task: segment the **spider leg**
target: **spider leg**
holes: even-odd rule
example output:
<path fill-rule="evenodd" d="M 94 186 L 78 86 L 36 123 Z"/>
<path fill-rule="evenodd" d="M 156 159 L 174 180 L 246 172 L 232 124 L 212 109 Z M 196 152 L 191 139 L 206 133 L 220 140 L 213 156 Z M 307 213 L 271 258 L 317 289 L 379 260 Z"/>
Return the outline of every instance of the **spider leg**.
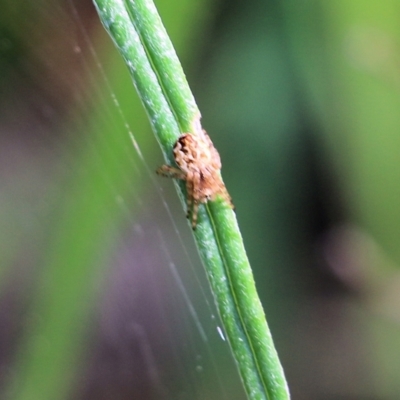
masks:
<path fill-rule="evenodd" d="M 235 207 L 232 201 L 232 199 L 227 190 L 225 186 L 223 187 L 222 196 L 223 198 L 234 211 L 235 209 Z"/>
<path fill-rule="evenodd" d="M 195 230 L 197 225 L 198 210 L 199 206 L 199 202 L 196 200 L 193 201 L 192 219 L 192 229 Z"/>
<path fill-rule="evenodd" d="M 219 189 L 216 195 L 220 197 L 227 203 L 228 203 L 229 207 L 235 210 L 235 207 L 229 194 L 225 186 L 222 181 L 221 181 L 219 185 Z M 215 198 L 214 196 L 213 200 Z"/>
<path fill-rule="evenodd" d="M 202 203 L 201 193 L 202 177 L 201 172 L 198 171 L 194 172 L 191 180 L 192 182 L 192 191 L 191 195 L 192 207 L 192 213 L 191 217 L 192 223 L 192 229 L 195 230 L 197 225 L 198 211 L 199 205 L 201 201 Z"/>
<path fill-rule="evenodd" d="M 193 202 L 193 185 L 192 181 L 188 179 L 189 180 L 186 180 L 187 201 L 187 209 L 186 218 L 189 218 L 191 213 L 191 210 Z"/>
<path fill-rule="evenodd" d="M 164 165 L 160 167 L 156 170 L 157 174 L 165 177 L 169 177 L 177 179 L 183 180 L 186 178 L 184 173 L 179 169 L 168 165 Z"/>

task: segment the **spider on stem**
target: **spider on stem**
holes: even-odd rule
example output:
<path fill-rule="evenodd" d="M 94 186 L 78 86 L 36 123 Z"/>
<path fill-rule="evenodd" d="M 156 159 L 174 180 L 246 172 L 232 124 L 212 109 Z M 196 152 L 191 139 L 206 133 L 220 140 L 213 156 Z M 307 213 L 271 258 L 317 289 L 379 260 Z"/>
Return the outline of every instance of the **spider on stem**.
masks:
<path fill-rule="evenodd" d="M 214 200 L 217 196 L 221 196 L 229 205 L 232 208 L 234 208 L 231 198 L 221 178 L 220 172 L 221 168 L 221 162 L 219 154 L 207 133 L 203 130 L 203 136 L 186 133 L 181 135 L 174 145 L 173 150 L 174 158 L 178 168 L 168 165 L 164 165 L 157 169 L 158 174 L 164 176 L 186 181 L 187 199 L 187 218 L 191 218 L 192 229 L 196 229 L 199 204 Z"/>

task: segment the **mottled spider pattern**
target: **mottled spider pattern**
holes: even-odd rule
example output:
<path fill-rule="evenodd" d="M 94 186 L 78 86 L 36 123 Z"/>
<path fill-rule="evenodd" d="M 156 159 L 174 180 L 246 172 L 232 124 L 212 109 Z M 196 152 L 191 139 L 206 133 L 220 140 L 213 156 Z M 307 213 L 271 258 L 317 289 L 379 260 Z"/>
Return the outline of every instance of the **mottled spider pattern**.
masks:
<path fill-rule="evenodd" d="M 173 150 L 174 158 L 178 168 L 168 165 L 161 166 L 157 171 L 158 174 L 186 181 L 187 199 L 187 218 L 191 218 L 192 229 L 196 229 L 199 204 L 208 202 L 210 200 L 215 200 L 218 195 L 222 198 L 233 208 L 231 198 L 221 178 L 220 172 L 221 168 L 221 162 L 219 154 L 207 133 L 203 131 L 202 136 L 186 133 L 181 135 L 174 145 Z"/>

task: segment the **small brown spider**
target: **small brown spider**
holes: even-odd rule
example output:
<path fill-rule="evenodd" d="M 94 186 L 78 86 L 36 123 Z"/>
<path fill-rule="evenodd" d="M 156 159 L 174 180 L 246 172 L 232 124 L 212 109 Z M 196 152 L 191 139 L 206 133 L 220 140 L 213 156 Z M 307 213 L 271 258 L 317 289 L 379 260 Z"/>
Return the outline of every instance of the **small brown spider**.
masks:
<path fill-rule="evenodd" d="M 179 169 L 168 165 L 164 165 L 157 169 L 157 173 L 161 175 L 186 181 L 187 197 L 187 218 L 191 217 L 192 228 L 196 229 L 198 209 L 200 203 L 205 203 L 210 200 L 215 200 L 216 196 L 221 196 L 233 209 L 233 204 L 220 175 L 221 163 L 220 157 L 211 140 L 207 133 L 203 130 L 203 135 L 182 134 L 175 143 L 173 149 L 174 158 Z"/>

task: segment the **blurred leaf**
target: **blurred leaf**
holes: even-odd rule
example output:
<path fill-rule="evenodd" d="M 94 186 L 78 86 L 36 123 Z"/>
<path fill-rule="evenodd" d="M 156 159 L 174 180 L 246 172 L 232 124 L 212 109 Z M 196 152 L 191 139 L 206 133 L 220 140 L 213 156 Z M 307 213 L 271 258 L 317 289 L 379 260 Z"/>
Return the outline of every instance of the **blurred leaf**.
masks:
<path fill-rule="evenodd" d="M 155 141 L 144 139 L 151 136 L 146 133 L 148 126 L 147 119 L 137 98 L 126 67 L 117 55 L 105 34 L 101 33 L 101 38 L 96 47 L 97 57 L 101 50 L 102 57 L 100 63 L 95 58 L 93 66 L 101 65 L 96 74 L 89 72 L 89 77 L 103 84 L 89 98 L 98 98 L 98 103 L 93 106 L 89 123 L 76 119 L 71 121 L 71 142 L 65 145 L 65 159 L 60 161 L 67 165 L 73 160 L 71 175 L 58 186 L 63 194 L 60 206 L 53 217 L 54 223 L 49 236 L 48 248 L 43 258 L 43 268 L 38 279 L 37 293 L 31 307 L 32 320 L 19 353 L 13 386 L 10 390 L 13 399 L 65 399 L 71 389 L 71 384 L 85 355 L 84 341 L 89 321 L 89 312 L 96 294 L 96 283 L 102 277 L 99 273 L 109 260 L 123 224 L 129 222 L 120 203 L 121 199 L 129 204 L 130 193 L 139 193 L 145 183 L 142 176 L 138 175 L 136 164 L 142 162 L 131 141 L 126 123 L 133 127 L 136 140 L 140 143 L 141 151 L 148 156 Z M 182 1 L 179 14 L 175 11 L 165 16 L 167 25 L 183 26 L 180 21 L 188 22 L 188 14 L 193 16 L 193 9 L 201 10 L 201 3 Z M 180 44 L 182 53 L 184 44 L 189 49 L 190 35 L 185 35 Z M 202 20 L 198 19 L 192 25 L 200 24 Z M 130 117 L 126 122 L 122 115 Z M 84 111 L 88 104 L 82 103 Z M 103 65 L 107 65 L 103 75 Z"/>

